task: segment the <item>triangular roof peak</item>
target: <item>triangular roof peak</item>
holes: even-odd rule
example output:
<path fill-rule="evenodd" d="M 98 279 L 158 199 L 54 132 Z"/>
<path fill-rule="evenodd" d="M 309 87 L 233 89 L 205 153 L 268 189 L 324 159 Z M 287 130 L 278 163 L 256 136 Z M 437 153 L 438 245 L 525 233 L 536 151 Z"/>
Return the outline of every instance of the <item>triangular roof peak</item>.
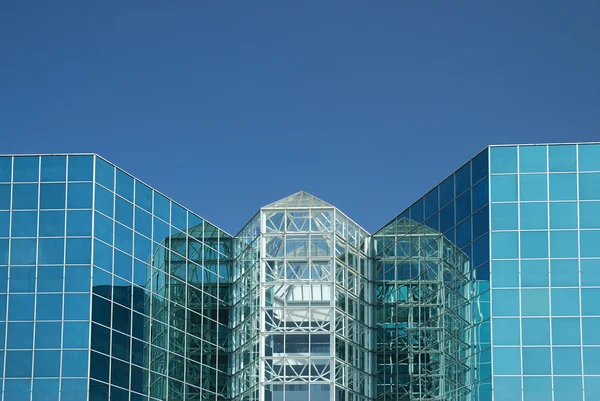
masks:
<path fill-rule="evenodd" d="M 265 206 L 262 208 L 273 208 L 314 207 L 334 207 L 334 206 L 314 196 L 303 190 L 298 192 Z"/>

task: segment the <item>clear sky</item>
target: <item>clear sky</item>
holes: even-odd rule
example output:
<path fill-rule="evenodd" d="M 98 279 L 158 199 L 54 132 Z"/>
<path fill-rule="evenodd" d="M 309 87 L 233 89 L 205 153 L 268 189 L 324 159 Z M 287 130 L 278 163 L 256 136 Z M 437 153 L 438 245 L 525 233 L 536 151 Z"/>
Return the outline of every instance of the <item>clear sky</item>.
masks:
<path fill-rule="evenodd" d="M 0 153 L 96 152 L 233 234 L 262 206 L 302 189 L 336 205 L 369 231 L 377 229 L 490 143 L 600 141 L 600 2 L 596 1 L 310 1 L 26 1 L 4 0 L 0 2 Z"/>

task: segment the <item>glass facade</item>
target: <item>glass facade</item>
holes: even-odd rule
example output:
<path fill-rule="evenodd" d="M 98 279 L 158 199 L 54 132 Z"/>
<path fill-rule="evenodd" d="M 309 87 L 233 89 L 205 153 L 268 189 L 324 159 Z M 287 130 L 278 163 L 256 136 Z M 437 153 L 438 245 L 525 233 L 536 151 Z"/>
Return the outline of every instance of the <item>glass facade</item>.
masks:
<path fill-rule="evenodd" d="M 94 154 L 0 156 L 0 315 L 2 400 L 106 400 L 365 401 L 369 400 L 536 401 L 588 401 L 600 399 L 600 169 L 600 144 L 493 146 L 487 148 L 372 235 L 333 206 L 303 191 L 261 208 L 236 236 L 230 235 Z"/>

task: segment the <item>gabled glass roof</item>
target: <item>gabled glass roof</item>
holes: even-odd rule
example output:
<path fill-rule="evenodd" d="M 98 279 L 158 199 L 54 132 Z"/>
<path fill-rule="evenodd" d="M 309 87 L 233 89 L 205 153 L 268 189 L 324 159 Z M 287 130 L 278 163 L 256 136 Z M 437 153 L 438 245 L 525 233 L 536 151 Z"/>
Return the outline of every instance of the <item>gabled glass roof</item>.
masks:
<path fill-rule="evenodd" d="M 304 191 L 300 191 L 296 193 L 272 203 L 265 206 L 263 208 L 277 208 L 300 207 L 334 207 L 334 206 Z"/>

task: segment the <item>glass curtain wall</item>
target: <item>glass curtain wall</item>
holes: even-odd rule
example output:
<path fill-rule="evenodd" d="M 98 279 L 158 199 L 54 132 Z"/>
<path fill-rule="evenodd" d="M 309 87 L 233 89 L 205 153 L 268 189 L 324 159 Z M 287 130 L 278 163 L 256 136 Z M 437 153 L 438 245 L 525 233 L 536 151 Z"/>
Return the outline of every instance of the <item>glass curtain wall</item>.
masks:
<path fill-rule="evenodd" d="M 588 401 L 600 398 L 600 145 L 596 144 L 542 145 L 494 146 L 490 148 L 492 256 L 492 321 L 494 401 L 521 400 Z"/>
<path fill-rule="evenodd" d="M 487 149 L 467 163 L 374 235 L 374 261 L 376 266 L 377 352 L 377 398 L 383 400 L 465 400 L 489 400 L 491 396 L 491 360 L 489 326 L 489 260 L 488 155 Z M 437 326 L 442 322 L 450 326 L 446 327 Z"/>

